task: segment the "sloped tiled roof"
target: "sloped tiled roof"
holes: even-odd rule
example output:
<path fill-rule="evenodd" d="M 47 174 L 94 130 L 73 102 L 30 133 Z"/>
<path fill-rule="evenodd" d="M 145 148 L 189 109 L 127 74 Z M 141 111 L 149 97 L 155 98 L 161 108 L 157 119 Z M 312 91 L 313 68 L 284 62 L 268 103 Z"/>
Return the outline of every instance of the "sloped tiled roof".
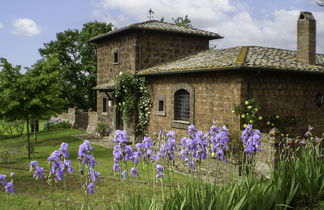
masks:
<path fill-rule="evenodd" d="M 98 85 L 92 89 L 96 90 L 100 90 L 98 91 L 103 90 L 113 90 L 115 85 L 115 83 L 113 79 L 112 81 L 111 81 L 107 83 L 105 83 Z"/>
<path fill-rule="evenodd" d="M 324 73 L 324 54 L 316 54 L 316 65 L 302 64 L 296 60 L 296 51 L 274 48 L 254 46 L 241 46 L 226 49 L 208 50 L 200 52 L 194 55 L 188 56 L 178 60 L 149 68 L 143 70 L 138 73 L 140 75 L 150 75 L 161 74 L 202 71 L 212 71 L 242 68 L 256 68 L 274 70 L 295 71 Z"/>
<path fill-rule="evenodd" d="M 133 30 L 145 30 L 158 31 L 163 32 L 178 33 L 196 36 L 200 36 L 205 37 L 210 40 L 213 39 L 218 39 L 223 38 L 223 37 L 216 33 L 202 30 L 198 29 L 185 27 L 183 26 L 179 26 L 175 24 L 168 23 L 155 20 L 152 20 L 148 21 L 134 24 L 106 33 L 95 37 L 88 41 L 93 42 L 94 42 L 111 36 L 124 31 Z"/>

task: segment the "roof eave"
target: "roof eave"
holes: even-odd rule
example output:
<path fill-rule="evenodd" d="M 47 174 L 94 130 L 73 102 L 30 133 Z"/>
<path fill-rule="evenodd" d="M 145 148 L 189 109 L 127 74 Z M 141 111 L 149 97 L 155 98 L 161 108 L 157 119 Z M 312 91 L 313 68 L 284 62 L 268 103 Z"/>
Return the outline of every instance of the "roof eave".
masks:
<path fill-rule="evenodd" d="M 179 74 L 195 73 L 212 72 L 227 71 L 232 70 L 251 70 L 256 71 L 261 70 L 269 72 L 279 72 L 294 73 L 309 74 L 320 75 L 324 75 L 324 72 L 314 71 L 305 71 L 286 69 L 267 68 L 263 67 L 253 67 L 241 65 L 239 66 L 232 67 L 216 68 L 201 69 L 191 70 L 180 71 L 164 72 L 157 72 L 151 73 L 137 74 L 138 77 L 152 76 L 168 75 Z"/>
<path fill-rule="evenodd" d="M 139 28 L 134 24 L 132 24 L 132 25 L 124 27 L 120 29 L 112 31 L 109 32 L 101 35 L 99 35 L 87 41 L 90 42 L 97 42 L 108 37 L 110 37 L 123 32 L 133 30 L 152 31 L 168 33 L 179 34 L 183 35 L 199 37 L 203 37 L 209 40 L 223 39 L 224 37 L 216 33 L 213 34 L 215 35 L 207 35 L 190 33 L 175 31 L 168 31 L 156 29 L 151 29 Z"/>

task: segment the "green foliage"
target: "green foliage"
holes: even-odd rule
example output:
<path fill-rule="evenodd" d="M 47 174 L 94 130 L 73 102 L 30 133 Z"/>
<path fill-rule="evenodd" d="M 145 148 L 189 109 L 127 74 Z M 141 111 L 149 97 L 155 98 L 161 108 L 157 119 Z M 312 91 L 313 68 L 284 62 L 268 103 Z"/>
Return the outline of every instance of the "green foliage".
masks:
<path fill-rule="evenodd" d="M 172 19 L 176 25 L 185 27 L 189 28 L 193 28 L 192 23 L 191 25 L 191 21 L 188 16 L 189 15 L 185 15 L 185 17 L 178 17 L 174 19 L 173 17 Z"/>
<path fill-rule="evenodd" d="M 72 127 L 71 123 L 63 121 L 64 122 L 59 122 L 52 125 L 51 126 L 50 128 L 52 129 L 63 128 L 72 128 Z"/>
<path fill-rule="evenodd" d="M 299 119 L 297 117 L 291 116 L 287 116 L 283 117 L 279 115 L 275 114 L 271 116 L 268 118 L 263 119 L 266 121 L 267 126 L 268 126 L 271 128 L 275 127 L 283 134 L 287 133 L 287 128 L 296 124 L 296 123 Z"/>
<path fill-rule="evenodd" d="M 123 114 L 123 120 L 128 124 L 132 122 L 136 118 L 134 118 L 138 113 L 138 121 L 137 125 L 139 130 L 145 131 L 147 123 L 149 118 L 151 105 L 152 103 L 150 98 L 149 89 L 147 82 L 144 78 L 135 78 L 131 73 L 127 72 L 126 73 L 122 73 L 115 77 L 115 91 L 114 93 L 118 101 L 119 101 L 118 106 L 120 110 Z"/>
<path fill-rule="evenodd" d="M 55 55 L 58 59 L 58 63 L 60 64 L 59 72 L 60 84 L 63 88 L 63 95 L 67 103 L 67 107 L 91 108 L 95 110 L 96 104 L 96 92 L 92 89 L 96 84 L 96 45 L 87 41 L 92 38 L 100 34 L 108 32 L 112 30 L 112 24 L 108 24 L 95 21 L 84 24 L 82 30 L 68 30 L 56 34 L 56 40 L 44 44 L 44 48 L 39 49 L 40 54 L 44 58 Z"/>
<path fill-rule="evenodd" d="M 28 158 L 30 158 L 31 149 L 29 127 L 29 123 L 31 119 L 37 119 L 50 116 L 61 111 L 64 105 L 64 101 L 61 96 L 62 87 L 58 82 L 59 71 L 55 71 L 60 68 L 60 64 L 55 56 L 48 56 L 47 58 L 39 61 L 24 74 L 20 74 L 20 66 L 13 67 L 6 59 L 1 58 L 0 63 L 1 70 L 0 73 L 0 118 L 6 121 L 25 120 L 27 127 Z"/>
<path fill-rule="evenodd" d="M 96 132 L 102 135 L 109 135 L 108 125 L 105 123 L 98 123 L 96 130 Z"/>
<path fill-rule="evenodd" d="M 24 121 L 20 120 L 11 121 L 7 122 L 3 120 L 0 120 L 0 133 L 2 132 L 3 134 L 10 135 L 16 134 L 21 135 L 23 133 L 24 129 Z"/>
<path fill-rule="evenodd" d="M 243 122 L 243 126 L 245 129 L 248 124 L 254 125 L 252 126 L 255 128 L 259 128 L 259 123 L 262 119 L 262 115 L 261 117 L 258 112 L 260 111 L 261 107 L 259 103 L 253 98 L 245 101 L 243 106 L 242 107 L 239 105 L 234 106 L 234 108 L 232 112 L 238 115 L 239 115 Z"/>

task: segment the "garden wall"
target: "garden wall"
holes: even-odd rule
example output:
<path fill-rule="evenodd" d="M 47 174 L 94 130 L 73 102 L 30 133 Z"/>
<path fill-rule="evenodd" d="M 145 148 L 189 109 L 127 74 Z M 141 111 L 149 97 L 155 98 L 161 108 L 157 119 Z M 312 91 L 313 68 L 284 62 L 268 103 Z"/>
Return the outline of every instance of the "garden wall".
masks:
<path fill-rule="evenodd" d="M 92 129 L 94 122 L 94 119 L 92 119 L 96 117 L 94 115 L 90 110 L 91 114 L 88 113 L 90 112 L 85 112 L 79 111 L 76 107 L 74 108 L 69 108 L 68 111 L 57 116 L 63 120 L 63 121 L 68 122 L 72 125 L 73 128 L 75 128 L 83 130 L 87 130 L 89 125 L 89 115 L 91 116 L 90 119 L 91 124 L 89 130 L 93 130 Z M 95 127 L 96 125 L 96 124 L 94 125 Z"/>

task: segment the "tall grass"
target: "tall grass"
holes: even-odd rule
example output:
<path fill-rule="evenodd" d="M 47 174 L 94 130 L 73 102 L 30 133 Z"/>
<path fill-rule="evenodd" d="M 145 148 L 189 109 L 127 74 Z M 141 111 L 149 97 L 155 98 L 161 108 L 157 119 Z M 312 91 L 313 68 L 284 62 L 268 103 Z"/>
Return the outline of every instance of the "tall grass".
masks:
<path fill-rule="evenodd" d="M 302 206 L 312 208 L 313 205 L 324 199 L 324 161 L 321 157 L 319 145 L 315 145 L 313 142 L 309 141 L 306 145 L 299 146 L 294 152 L 298 151 L 297 155 L 282 158 L 278 165 L 273 171 L 270 179 L 258 178 L 250 174 L 243 175 L 241 180 L 234 184 L 222 186 L 217 186 L 212 184 L 197 182 L 189 182 L 186 187 L 181 187 L 173 188 L 169 197 L 164 200 L 164 202 L 145 198 L 138 196 L 133 198 L 126 203 L 118 206 L 118 209 L 186 209 L 190 210 L 203 209 L 275 209 L 288 209 Z M 285 150 L 293 150 L 286 146 Z"/>

